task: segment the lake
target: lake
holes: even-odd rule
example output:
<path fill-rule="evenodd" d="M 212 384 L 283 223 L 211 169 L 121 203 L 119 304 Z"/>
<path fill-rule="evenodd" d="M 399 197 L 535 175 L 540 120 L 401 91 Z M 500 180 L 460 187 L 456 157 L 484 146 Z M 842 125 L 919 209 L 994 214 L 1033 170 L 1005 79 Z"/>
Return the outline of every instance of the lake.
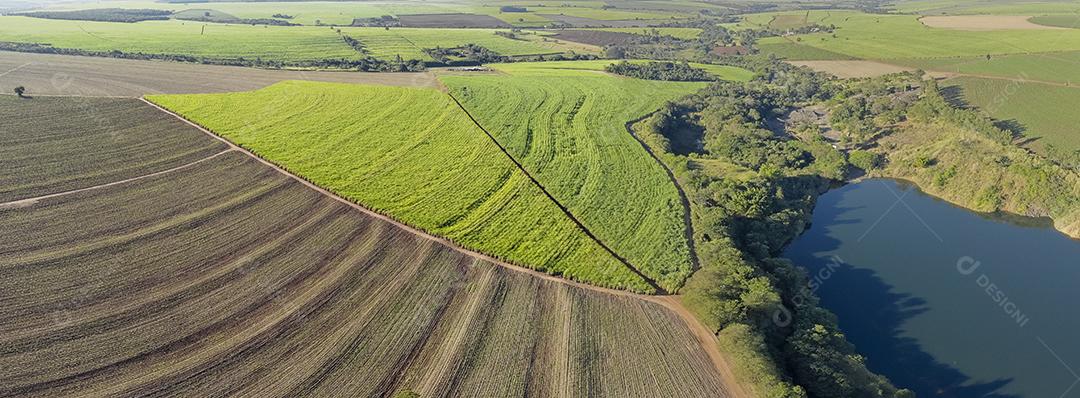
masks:
<path fill-rule="evenodd" d="M 871 179 L 830 191 L 819 198 L 810 228 L 788 247 L 784 255 L 809 271 L 823 305 L 839 316 L 839 325 L 866 360 L 871 369 L 888 377 L 896 386 L 912 389 L 921 397 L 1080 397 L 1080 317 L 1074 305 L 1080 302 L 1080 243 L 1049 227 L 1046 220 L 995 217 L 966 210 L 927 195 L 908 183 L 883 179 Z"/>

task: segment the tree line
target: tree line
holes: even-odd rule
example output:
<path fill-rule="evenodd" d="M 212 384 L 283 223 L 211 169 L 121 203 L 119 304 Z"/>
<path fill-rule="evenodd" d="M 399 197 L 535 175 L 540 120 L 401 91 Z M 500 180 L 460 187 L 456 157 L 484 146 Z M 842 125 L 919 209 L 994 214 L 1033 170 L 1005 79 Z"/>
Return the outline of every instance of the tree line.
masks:
<path fill-rule="evenodd" d="M 702 69 L 691 67 L 687 62 L 650 62 L 642 64 L 631 63 L 626 61 L 611 64 L 605 67 L 605 70 L 610 73 L 647 80 L 682 81 L 713 81 L 717 79 L 714 76 Z"/>

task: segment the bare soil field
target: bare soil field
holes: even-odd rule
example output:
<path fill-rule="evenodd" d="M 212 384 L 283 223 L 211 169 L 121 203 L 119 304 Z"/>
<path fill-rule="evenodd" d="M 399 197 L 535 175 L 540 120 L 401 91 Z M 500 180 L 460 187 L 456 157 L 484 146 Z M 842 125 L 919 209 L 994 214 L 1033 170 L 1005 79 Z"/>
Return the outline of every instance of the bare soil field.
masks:
<path fill-rule="evenodd" d="M 638 35 L 628 33 L 587 30 L 561 30 L 556 34 L 549 37 L 579 43 L 597 46 L 601 46 L 620 45 L 628 42 Z"/>
<path fill-rule="evenodd" d="M 273 70 L 239 67 L 77 56 L 8 52 L 0 51 L 0 89 L 9 94 L 16 85 L 26 86 L 28 94 L 138 97 L 145 94 L 230 92 L 258 89 L 283 80 L 305 80 L 421 87 L 437 87 L 437 81 L 433 75 L 426 73 L 376 73 L 329 71 L 303 71 Z"/>
<path fill-rule="evenodd" d="M 182 122 L 160 117 L 160 113 L 135 99 L 105 99 L 41 97 L 26 99 L 0 95 L 0 118 L 4 124 L 0 132 L 0 203 L 103 184 L 177 167 L 225 150 L 225 144 L 208 140 L 197 131 L 193 131 Z"/>
<path fill-rule="evenodd" d="M 188 167 L 120 184 L 48 198 L 17 208 L 0 206 L 0 354 L 0 396 L 112 395 L 219 396 L 386 396 L 407 389 L 431 396 L 731 396 L 699 335 L 667 303 L 642 299 L 628 293 L 612 293 L 505 267 L 367 213 L 279 171 L 236 149 Z M 52 131 L 51 118 L 38 121 L 41 133 Z"/>
<path fill-rule="evenodd" d="M 873 61 L 849 60 L 822 60 L 818 61 L 787 61 L 791 64 L 799 66 L 805 66 L 816 71 L 828 73 L 841 78 L 859 78 L 879 76 L 887 74 L 915 70 L 911 68 L 889 64 Z"/>
<path fill-rule="evenodd" d="M 429 14 L 399 15 L 398 18 L 402 26 L 409 27 L 432 28 L 508 28 L 512 25 L 489 15 L 484 15 L 461 13 L 448 13 L 446 14 Z"/>
<path fill-rule="evenodd" d="M 1030 16 L 975 15 L 958 15 L 954 16 L 926 16 L 919 18 L 920 22 L 929 27 L 936 28 L 975 31 L 1006 30 L 1056 30 L 1065 28 L 1036 24 L 1029 21 Z"/>

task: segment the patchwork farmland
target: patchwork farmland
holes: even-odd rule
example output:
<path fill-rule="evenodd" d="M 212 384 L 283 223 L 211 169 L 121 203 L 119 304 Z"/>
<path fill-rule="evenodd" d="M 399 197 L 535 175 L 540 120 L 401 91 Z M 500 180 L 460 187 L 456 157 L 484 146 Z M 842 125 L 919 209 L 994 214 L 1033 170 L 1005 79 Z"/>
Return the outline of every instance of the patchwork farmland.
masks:
<path fill-rule="evenodd" d="M 305 61 L 321 59 L 360 59 L 362 55 L 345 43 L 339 35 L 327 27 L 290 27 L 212 24 L 178 21 L 149 21 L 133 24 L 84 21 L 51 20 L 16 16 L 0 16 L 0 41 L 26 43 L 47 43 L 53 47 L 105 52 L 116 50 L 131 53 L 166 54 L 178 54 L 216 59 L 255 58 L 284 61 Z"/>
<path fill-rule="evenodd" d="M 39 122 L 1 130 L 0 143 L 25 142 L 25 137 L 64 128 L 43 116 L 72 109 L 80 102 L 93 111 L 70 113 L 71 122 L 90 123 L 94 112 L 111 112 L 120 124 L 129 115 L 134 126 L 145 123 L 157 111 L 156 130 L 192 138 L 189 146 L 217 151 L 173 170 L 127 181 L 115 176 L 83 191 L 36 199 L 41 192 L 20 192 L 0 206 L 0 266 L 5 272 L 0 288 L 0 395 L 49 396 L 58 394 L 105 395 L 387 395 L 408 389 L 428 395 L 506 395 L 512 392 L 546 396 L 608 395 L 629 396 L 680 395 L 728 396 L 713 360 L 686 323 L 663 305 L 621 293 L 609 293 L 494 264 L 338 201 L 234 149 L 223 152 L 219 142 L 135 99 L 37 98 L 18 105 L 26 116 Z M 44 136 L 32 156 L 59 157 L 67 136 Z M 111 154 L 121 158 L 143 149 L 135 145 Z M 111 142 L 109 135 L 90 135 L 85 141 Z"/>
<path fill-rule="evenodd" d="M 359 1 L 8 0 L 0 5 L 0 354 L 0 396 L 503 397 L 693 397 L 856 398 L 1080 396 L 1059 364 L 1080 363 L 1067 326 L 1080 247 L 1061 236 L 1080 237 L 1080 141 L 1077 137 L 1080 34 L 1076 1 L 962 0 L 843 0 L 723 2 L 712 0 L 395 0 Z M 929 273 L 959 256 L 975 258 L 1010 298 L 996 307 L 967 278 Z M 1011 304 L 1021 304 L 1032 323 L 1015 328 Z M 895 263 L 890 251 L 933 258 Z"/>
<path fill-rule="evenodd" d="M 926 27 L 913 15 L 878 15 L 839 11 L 809 11 L 810 18 L 820 24 L 838 26 L 833 33 L 814 33 L 789 37 L 770 37 L 759 40 L 761 44 L 771 45 L 797 40 L 799 44 L 855 58 L 877 60 L 911 58 L 938 58 L 962 56 L 975 56 L 1072 50 L 1080 50 L 1080 30 L 1054 29 L 1012 29 L 981 31 L 971 31 Z M 765 16 L 782 14 L 760 14 L 759 20 Z"/>

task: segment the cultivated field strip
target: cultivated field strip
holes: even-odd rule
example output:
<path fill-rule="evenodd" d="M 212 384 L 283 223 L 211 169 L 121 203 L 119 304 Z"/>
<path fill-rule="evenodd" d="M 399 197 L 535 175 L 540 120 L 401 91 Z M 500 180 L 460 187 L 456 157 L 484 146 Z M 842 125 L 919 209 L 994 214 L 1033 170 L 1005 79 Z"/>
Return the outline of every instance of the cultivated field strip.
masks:
<path fill-rule="evenodd" d="M 211 156 L 228 148 L 222 143 L 207 139 L 199 132 L 187 127 L 183 122 L 160 117 L 160 112 L 134 99 L 80 99 L 44 97 L 25 99 L 0 95 L 0 117 L 4 122 L 0 131 L 0 203 L 94 186 L 174 168 Z M 42 125 L 51 126 L 48 130 L 41 130 Z"/>
<path fill-rule="evenodd" d="M 415 227 L 502 260 L 596 285 L 650 293 L 656 290 L 587 235 L 491 142 L 445 94 L 435 90 L 306 82 L 284 82 L 257 91 L 225 94 L 153 96 L 148 99 L 185 117 L 328 190 Z M 233 110 L 226 115 L 220 109 Z"/>
<path fill-rule="evenodd" d="M 29 206 L 0 210 L 0 361 L 0 396 L 302 396 L 387 396 L 404 388 L 423 392 L 423 396 L 727 396 L 715 367 L 685 322 L 663 306 L 631 296 L 600 292 L 497 266 L 358 211 L 264 165 L 237 150 L 181 170 L 93 190 L 44 199 Z"/>
<path fill-rule="evenodd" d="M 0 51 L 0 87 L 26 86 L 29 95 L 137 96 L 166 93 L 196 93 L 227 92 L 258 89 L 283 80 L 304 80 L 420 87 L 437 87 L 437 81 L 431 73 L 375 73 L 332 71 L 300 71 L 259 69 L 255 68 L 170 62 L 46 54 L 21 53 Z"/>
<path fill-rule="evenodd" d="M 510 76 L 443 76 L 443 80 L 464 106 L 551 194 L 604 243 L 665 290 L 676 291 L 692 269 L 688 242 L 684 234 L 684 210 L 677 190 L 663 169 L 626 130 L 626 123 L 658 109 L 664 102 L 692 92 L 702 85 L 693 83 L 654 82 L 608 76 L 589 71 L 565 70 L 531 70 L 513 63 Z"/>
<path fill-rule="evenodd" d="M 285 61 L 306 61 L 328 59 L 359 59 L 364 57 L 343 41 L 339 34 L 326 27 L 262 26 L 239 24 L 210 24 L 176 20 L 123 23 L 45 19 L 17 16 L 0 16 L 0 41 L 47 44 L 59 48 L 106 52 L 117 50 L 127 53 L 182 55 L 215 59 L 255 59 Z"/>

